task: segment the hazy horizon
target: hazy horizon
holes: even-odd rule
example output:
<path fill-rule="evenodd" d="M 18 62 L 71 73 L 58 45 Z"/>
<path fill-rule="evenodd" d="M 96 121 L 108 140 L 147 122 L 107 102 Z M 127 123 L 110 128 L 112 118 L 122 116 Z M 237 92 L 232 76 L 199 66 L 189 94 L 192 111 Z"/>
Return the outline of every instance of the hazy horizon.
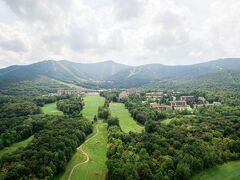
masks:
<path fill-rule="evenodd" d="M 182 65 L 195 64 L 225 58 L 233 58 L 240 57 L 240 35 L 239 33 L 240 25 L 239 19 L 240 11 L 239 12 L 240 2 L 236 0 L 198 0 L 194 1 L 184 0 L 162 0 L 158 1 L 150 0 L 131 0 L 127 1 L 119 0 L 103 0 L 99 2 L 92 0 L 69 1 L 65 0 L 56 1 L 6 0 L 0 0 L 0 69 L 12 65 L 29 64 L 48 59 L 60 60 L 65 59 L 71 61 L 82 63 L 91 63 L 112 60 L 118 63 L 130 65 L 139 65 L 156 63 L 167 65 Z"/>

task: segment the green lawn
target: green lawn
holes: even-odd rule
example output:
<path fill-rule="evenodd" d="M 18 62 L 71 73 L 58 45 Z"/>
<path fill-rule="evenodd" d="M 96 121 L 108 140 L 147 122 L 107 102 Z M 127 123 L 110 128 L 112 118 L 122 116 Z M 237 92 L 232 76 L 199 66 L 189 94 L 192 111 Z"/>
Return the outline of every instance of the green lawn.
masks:
<path fill-rule="evenodd" d="M 125 107 L 123 103 L 112 103 L 110 104 L 111 116 L 114 117 L 118 117 L 119 119 L 120 126 L 123 131 L 127 133 L 131 131 L 134 132 L 141 132 L 143 129 L 143 127 L 137 124 L 136 121 L 134 121 L 129 112 Z"/>
<path fill-rule="evenodd" d="M 50 103 L 43 106 L 42 109 L 42 110 L 44 114 L 55 115 L 63 115 L 63 112 L 58 110 L 56 104 L 56 102 L 52 103 Z"/>
<path fill-rule="evenodd" d="M 106 157 L 107 147 L 107 124 L 102 122 L 103 121 L 98 121 L 98 123 L 94 125 L 94 133 L 89 136 L 89 141 L 83 144 L 83 149 L 89 156 L 89 160 L 87 163 L 79 165 L 73 172 L 71 178 L 73 180 L 77 179 L 86 180 L 105 180 L 107 169 L 105 163 L 107 159 Z M 85 105 L 82 114 L 86 117 L 91 120 L 93 119 L 94 115 L 97 115 L 99 105 L 103 107 L 105 99 L 97 95 L 89 95 L 84 96 L 84 101 Z M 54 178 L 54 179 L 67 180 L 70 173 L 73 167 L 78 164 L 85 161 L 87 159 L 78 149 L 68 164 L 64 173 Z M 95 137 L 96 132 L 96 126 L 97 124 L 99 131 Z"/>
<path fill-rule="evenodd" d="M 93 137 L 93 138 L 83 145 L 83 150 L 88 153 L 89 157 L 90 158 L 88 163 L 80 165 L 80 166 L 76 168 L 72 175 L 71 179 L 76 180 L 74 179 L 89 180 L 105 180 L 106 175 L 107 171 L 107 168 L 105 163 L 107 159 L 106 155 L 107 151 L 107 127 L 106 123 L 100 122 L 99 121 L 98 126 L 99 130 L 98 135 Z"/>
<path fill-rule="evenodd" d="M 83 110 L 82 111 L 83 116 L 84 116 L 90 120 L 93 120 L 95 114 L 96 116 L 98 112 L 98 107 L 104 105 L 105 99 L 102 97 L 98 95 L 93 94 L 89 94 L 85 96 L 84 97 L 84 103 L 85 105 Z"/>
<path fill-rule="evenodd" d="M 99 121 L 97 124 L 99 131 L 97 135 L 92 138 L 91 138 L 93 135 L 90 136 L 91 139 L 83 145 L 83 149 L 89 156 L 89 160 L 87 163 L 79 165 L 73 172 L 71 178 L 73 180 L 77 179 L 86 180 L 105 180 L 106 175 L 107 171 L 107 168 L 105 163 L 107 159 L 106 155 L 107 149 L 107 124 L 102 122 L 103 121 Z M 54 179 L 67 180 L 70 173 L 73 167 L 80 162 L 81 162 L 85 161 L 86 157 L 78 150 L 74 155 L 68 164 L 64 173 L 56 178 Z M 94 135 L 96 132 L 96 126 L 95 124 Z"/>
<path fill-rule="evenodd" d="M 32 141 L 33 137 L 32 135 L 31 137 L 30 137 L 27 139 L 23 141 L 13 144 L 9 147 L 3 148 L 5 149 L 0 150 L 0 158 L 4 155 L 13 153 L 15 151 L 19 148 L 21 147 L 25 147 Z"/>
<path fill-rule="evenodd" d="M 233 162 L 226 163 L 222 165 L 217 166 L 204 171 L 198 174 L 193 177 L 193 180 L 239 180 L 240 178 L 240 161 L 231 161 Z"/>

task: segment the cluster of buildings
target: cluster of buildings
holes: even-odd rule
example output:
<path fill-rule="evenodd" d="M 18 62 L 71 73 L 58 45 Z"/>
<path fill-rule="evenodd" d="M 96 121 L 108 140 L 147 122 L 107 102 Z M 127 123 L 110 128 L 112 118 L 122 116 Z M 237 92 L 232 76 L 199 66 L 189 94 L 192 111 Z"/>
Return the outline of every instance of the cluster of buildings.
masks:
<path fill-rule="evenodd" d="M 180 98 L 178 101 L 174 96 L 172 101 L 170 101 L 170 105 L 162 104 L 156 103 L 158 102 L 150 103 L 150 106 L 155 109 L 164 110 L 172 109 L 179 110 L 191 110 L 193 109 L 189 106 L 191 105 L 195 107 L 198 105 L 203 105 L 206 107 L 214 106 L 218 105 L 222 105 L 221 104 L 220 102 L 214 102 L 211 104 L 208 103 L 204 97 L 200 97 L 196 100 L 194 96 L 180 96 Z M 146 96 L 149 97 L 154 97 L 155 94 L 159 95 L 158 98 L 164 97 L 163 92 L 161 96 L 160 97 L 160 93 L 146 93 Z M 154 96 L 151 96 L 152 95 Z"/>
<path fill-rule="evenodd" d="M 139 94 L 143 91 L 141 89 L 135 88 L 131 88 L 126 90 L 125 90 L 120 93 L 119 95 L 119 99 L 123 99 L 128 98 L 129 95 L 134 94 Z"/>

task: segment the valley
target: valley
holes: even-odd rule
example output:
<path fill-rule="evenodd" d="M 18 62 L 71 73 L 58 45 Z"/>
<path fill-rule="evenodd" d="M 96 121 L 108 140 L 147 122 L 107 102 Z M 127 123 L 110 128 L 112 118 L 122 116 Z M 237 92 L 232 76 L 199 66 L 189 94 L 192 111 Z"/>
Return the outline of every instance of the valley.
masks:
<path fill-rule="evenodd" d="M 226 59 L 201 64 L 185 66 L 146 65 L 135 67 L 118 64 L 111 61 L 94 64 L 80 64 L 67 61 L 46 61 L 24 66 L 11 67 L 0 70 L 0 179 L 39 179 L 70 180 L 81 179 L 86 180 L 161 179 L 177 180 L 218 179 L 239 179 L 240 141 L 240 120 L 239 77 L 238 61 L 234 59 Z M 203 67 L 205 71 L 199 71 Z"/>
<path fill-rule="evenodd" d="M 44 0 L 0 0 L 0 180 L 240 180 L 240 20 L 240 0 L 234 0 L 156 0 L 75 0 L 71 1 L 65 0 L 56 1 Z"/>

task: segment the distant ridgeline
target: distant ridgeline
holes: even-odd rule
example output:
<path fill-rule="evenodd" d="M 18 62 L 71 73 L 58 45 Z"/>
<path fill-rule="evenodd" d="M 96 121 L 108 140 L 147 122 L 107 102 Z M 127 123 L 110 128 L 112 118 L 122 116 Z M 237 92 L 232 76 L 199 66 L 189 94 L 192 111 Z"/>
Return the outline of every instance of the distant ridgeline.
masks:
<path fill-rule="evenodd" d="M 0 70 L 0 94 L 20 95 L 28 92 L 27 96 L 41 93 L 43 94 L 55 92 L 60 88 L 91 88 L 95 89 L 102 88 L 129 88 L 134 87 L 157 88 L 163 88 L 196 87 L 217 88 L 232 87 L 239 88 L 240 84 L 240 59 L 221 59 L 214 61 L 193 65 L 171 66 L 156 64 L 151 64 L 139 66 L 129 66 L 116 63 L 112 61 L 108 61 L 97 63 L 88 64 L 69 62 L 71 61 L 56 61 L 50 60 L 22 66 L 17 65 L 8 67 Z"/>

